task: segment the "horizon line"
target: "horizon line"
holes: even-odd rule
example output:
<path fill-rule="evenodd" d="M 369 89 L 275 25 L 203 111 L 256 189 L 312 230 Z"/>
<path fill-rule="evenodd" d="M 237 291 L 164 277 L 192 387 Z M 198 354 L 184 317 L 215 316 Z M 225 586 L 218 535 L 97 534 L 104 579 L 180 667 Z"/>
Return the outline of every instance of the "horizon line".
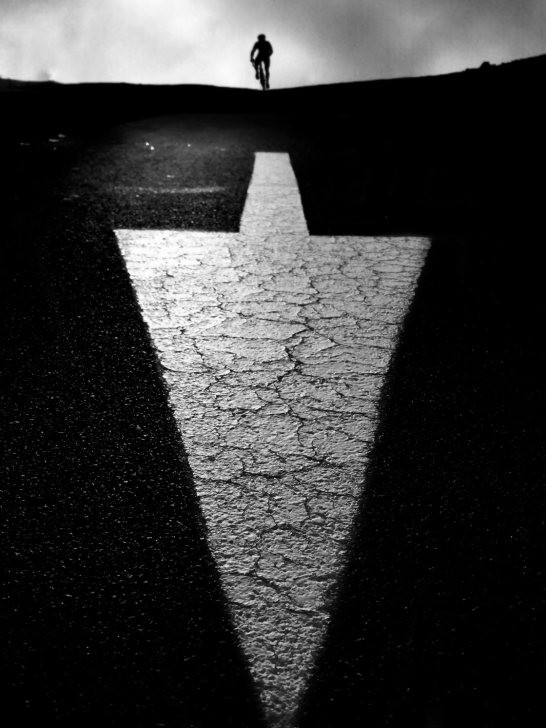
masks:
<path fill-rule="evenodd" d="M 494 63 L 484 60 L 481 65 L 443 73 L 425 75 L 382 77 L 345 81 L 340 81 L 312 84 L 308 85 L 284 86 L 270 89 L 270 91 L 288 91 L 292 90 L 349 85 L 423 79 L 438 78 L 466 73 L 470 71 L 479 71 L 485 68 L 492 69 L 533 60 L 546 59 L 546 54 L 526 56 L 498 63 Z M 262 94 L 261 90 L 248 86 L 223 86 L 215 84 L 197 83 L 186 82 L 182 83 L 151 83 L 131 81 L 61 81 L 53 79 L 37 79 L 4 77 L 0 75 L 0 84 L 7 83 L 38 84 L 64 86 L 86 86 L 95 85 L 110 86 L 159 87 L 175 88 L 186 87 L 241 91 L 254 91 Z"/>

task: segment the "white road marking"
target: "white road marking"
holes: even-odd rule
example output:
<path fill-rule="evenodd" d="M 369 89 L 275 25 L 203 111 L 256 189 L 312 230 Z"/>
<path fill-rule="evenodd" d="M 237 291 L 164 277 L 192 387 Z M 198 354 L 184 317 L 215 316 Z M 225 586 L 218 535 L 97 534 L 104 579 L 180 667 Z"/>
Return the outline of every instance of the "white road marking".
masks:
<path fill-rule="evenodd" d="M 309 237 L 297 184 L 287 154 L 257 154 L 239 234 L 118 230 L 117 237 L 161 363 L 210 533 L 210 541 L 251 669 L 260 688 L 271 726 L 289 726 L 327 620 L 328 593 L 338 574 L 348 531 L 363 481 L 367 455 L 374 433 L 376 402 L 400 324 L 409 303 L 428 247 L 428 239 L 411 237 Z"/>

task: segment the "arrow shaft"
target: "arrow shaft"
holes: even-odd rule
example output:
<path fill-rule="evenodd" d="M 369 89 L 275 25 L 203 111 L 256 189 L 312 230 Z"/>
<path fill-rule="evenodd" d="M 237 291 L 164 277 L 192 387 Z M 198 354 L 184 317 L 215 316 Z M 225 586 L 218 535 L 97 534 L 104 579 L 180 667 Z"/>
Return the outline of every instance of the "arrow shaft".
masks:
<path fill-rule="evenodd" d="M 297 181 L 290 163 L 288 155 L 284 153 L 257 153 L 255 159 L 255 163 L 240 226 L 240 233 L 246 236 L 263 236 L 269 234 L 294 236 L 299 235 L 307 236 L 309 233 L 302 205 Z"/>

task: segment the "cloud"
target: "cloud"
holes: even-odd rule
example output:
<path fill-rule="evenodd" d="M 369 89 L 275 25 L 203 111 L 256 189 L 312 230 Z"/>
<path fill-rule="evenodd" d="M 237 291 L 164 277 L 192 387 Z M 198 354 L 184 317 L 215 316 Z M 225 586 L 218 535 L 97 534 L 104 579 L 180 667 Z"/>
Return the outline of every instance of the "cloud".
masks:
<path fill-rule="evenodd" d="M 0 0 L 0 75 L 29 79 L 50 75 L 60 81 L 127 81 L 145 83 L 202 83 L 251 87 L 254 83 L 248 56 L 257 33 L 265 32 L 274 44 L 272 77 L 275 87 L 385 77 L 441 73 L 478 65 L 484 60 L 497 62 L 546 52 L 546 4 L 539 0 L 345 0 L 160 0 Z"/>

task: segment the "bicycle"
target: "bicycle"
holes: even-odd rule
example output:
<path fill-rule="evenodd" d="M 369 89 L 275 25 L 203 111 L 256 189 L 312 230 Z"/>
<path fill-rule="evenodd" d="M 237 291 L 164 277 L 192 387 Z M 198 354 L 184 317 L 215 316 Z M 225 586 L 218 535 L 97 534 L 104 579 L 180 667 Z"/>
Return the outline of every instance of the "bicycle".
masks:
<path fill-rule="evenodd" d="M 256 71 L 257 77 L 260 83 L 262 90 L 264 91 L 269 89 L 269 85 L 264 60 L 256 60 L 252 61 L 252 65 L 253 65 Z"/>

